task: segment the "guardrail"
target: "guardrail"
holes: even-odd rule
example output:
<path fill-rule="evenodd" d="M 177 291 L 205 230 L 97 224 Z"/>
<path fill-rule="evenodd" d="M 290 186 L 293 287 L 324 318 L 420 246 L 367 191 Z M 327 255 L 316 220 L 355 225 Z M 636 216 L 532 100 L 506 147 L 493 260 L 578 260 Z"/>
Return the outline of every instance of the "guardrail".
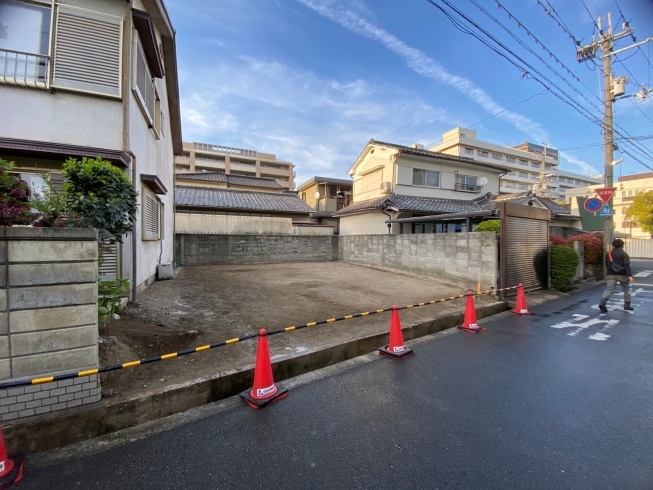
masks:
<path fill-rule="evenodd" d="M 48 88 L 48 78 L 50 62 L 49 56 L 5 49 L 0 49 L 0 83 L 44 88 Z"/>
<path fill-rule="evenodd" d="M 180 351 L 134 361 L 82 371 L 16 381 L 0 383 L 0 389 L 4 389 L 41 384 L 70 379 L 89 376 L 122 369 L 126 369 L 148 364 L 180 357 L 256 338 L 260 335 L 258 331 L 244 336 L 221 341 Z M 516 290 L 519 286 L 497 289 L 491 289 L 474 293 L 470 291 L 466 293 L 441 299 L 401 306 L 384 308 L 317 321 L 287 327 L 266 332 L 268 336 L 291 332 L 296 330 L 358 318 L 386 312 L 416 308 L 455 300 L 472 296 L 490 295 L 501 291 Z"/>

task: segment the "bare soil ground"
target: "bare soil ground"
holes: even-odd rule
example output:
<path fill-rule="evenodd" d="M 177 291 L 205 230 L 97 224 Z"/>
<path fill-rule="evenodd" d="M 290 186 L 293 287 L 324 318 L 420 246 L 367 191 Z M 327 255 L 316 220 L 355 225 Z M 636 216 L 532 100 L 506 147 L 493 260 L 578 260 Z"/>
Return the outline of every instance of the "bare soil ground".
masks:
<path fill-rule="evenodd" d="M 339 262 L 293 264 L 222 266 L 187 266 L 176 269 L 175 280 L 156 282 L 124 310 L 120 320 L 112 322 L 100 332 L 100 365 L 105 366 L 154 356 L 249 334 L 263 327 L 269 330 L 397 305 L 411 304 L 461 294 L 460 288 L 434 278 L 399 274 Z M 161 361 L 139 367 L 102 374 L 103 391 L 110 396 L 125 397 L 149 389 L 182 382 L 254 363 L 256 341 L 250 340 L 171 360 Z M 282 334 L 269 338 L 272 360 L 320 349 L 389 330 L 389 314 L 380 314 Z M 465 302 L 460 300 L 401 311 L 401 319 L 404 326 L 425 322 L 443 314 L 462 310 Z M 492 302 L 488 296 L 476 299 L 482 304 Z"/>

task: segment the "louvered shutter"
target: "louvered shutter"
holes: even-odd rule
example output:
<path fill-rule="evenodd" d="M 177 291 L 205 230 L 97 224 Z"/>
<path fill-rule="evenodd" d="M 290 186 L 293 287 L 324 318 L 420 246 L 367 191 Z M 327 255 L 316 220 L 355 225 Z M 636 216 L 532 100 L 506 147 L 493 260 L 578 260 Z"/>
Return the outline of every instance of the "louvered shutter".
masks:
<path fill-rule="evenodd" d="M 105 242 L 100 245 L 103 258 L 102 266 L 99 268 L 98 273 L 100 280 L 111 280 L 116 279 L 118 266 L 118 243 L 110 244 Z"/>
<path fill-rule="evenodd" d="M 103 94 L 117 97 L 121 97 L 121 56 L 122 18 L 58 5 L 55 31 L 53 73 L 53 87 L 71 89 Z"/>
<path fill-rule="evenodd" d="M 136 37 L 134 59 L 135 57 L 134 76 L 134 91 L 148 120 L 149 125 L 152 126 L 154 122 L 155 100 L 154 84 L 145 56 L 140 40 Z"/>
<path fill-rule="evenodd" d="M 144 195 L 145 202 L 144 209 L 145 214 L 144 221 L 144 231 L 146 239 L 160 239 L 160 204 L 156 198 L 148 191 Z"/>
<path fill-rule="evenodd" d="M 55 172 L 51 172 L 50 175 L 50 181 L 51 185 L 55 190 L 60 191 L 63 189 L 63 184 L 64 186 L 65 180 L 63 174 Z"/>

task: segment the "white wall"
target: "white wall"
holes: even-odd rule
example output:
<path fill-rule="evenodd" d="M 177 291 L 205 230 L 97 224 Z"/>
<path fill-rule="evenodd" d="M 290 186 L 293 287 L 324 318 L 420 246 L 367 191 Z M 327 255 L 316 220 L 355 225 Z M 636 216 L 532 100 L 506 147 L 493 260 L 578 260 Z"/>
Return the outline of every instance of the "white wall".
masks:
<path fill-rule="evenodd" d="M 340 217 L 340 235 L 358 235 L 381 234 L 388 234 L 387 224 L 384 222 L 389 218 L 378 210 L 374 210 L 369 212 Z"/>

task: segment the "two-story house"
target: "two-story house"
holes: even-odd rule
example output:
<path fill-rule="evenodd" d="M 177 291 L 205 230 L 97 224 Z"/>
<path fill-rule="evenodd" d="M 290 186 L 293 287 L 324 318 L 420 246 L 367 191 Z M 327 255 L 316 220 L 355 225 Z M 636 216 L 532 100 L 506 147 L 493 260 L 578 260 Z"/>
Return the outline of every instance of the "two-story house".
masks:
<path fill-rule="evenodd" d="M 479 212 L 492 206 L 487 194 L 499 195 L 500 177 L 509 171 L 504 167 L 468 158 L 425 150 L 422 145 L 404 146 L 371 139 L 348 172 L 353 179 L 352 204 L 335 213 L 340 219 L 340 235 L 396 233 L 408 231 L 398 223 L 389 226 L 385 221 L 442 214 Z M 465 221 L 450 223 L 439 231 L 445 232 L 467 231 Z M 414 232 L 435 232 L 431 224 L 429 229 L 419 230 Z"/>
<path fill-rule="evenodd" d="M 333 226 L 335 231 L 339 231 L 339 219 L 333 216 L 336 212 L 350 205 L 352 201 L 352 192 L 353 182 L 350 180 L 314 176 L 299 186 L 297 190 L 299 197 L 316 211 L 311 214 L 311 219 L 321 225 Z"/>
<path fill-rule="evenodd" d="M 118 276 L 133 279 L 135 292 L 141 291 L 155 280 L 158 263 L 172 262 L 174 234 L 174 155 L 182 153 L 181 123 L 174 28 L 162 0 L 68 0 L 64 3 L 47 0 L 0 0 L 0 13 L 0 157 L 15 162 L 17 170 L 36 191 L 46 178 L 61 183 L 61 165 L 69 157 L 101 157 L 122 168 L 131 180 L 138 195 L 138 211 L 131 236 L 127 236 L 105 263 L 102 273 L 106 277 Z"/>

